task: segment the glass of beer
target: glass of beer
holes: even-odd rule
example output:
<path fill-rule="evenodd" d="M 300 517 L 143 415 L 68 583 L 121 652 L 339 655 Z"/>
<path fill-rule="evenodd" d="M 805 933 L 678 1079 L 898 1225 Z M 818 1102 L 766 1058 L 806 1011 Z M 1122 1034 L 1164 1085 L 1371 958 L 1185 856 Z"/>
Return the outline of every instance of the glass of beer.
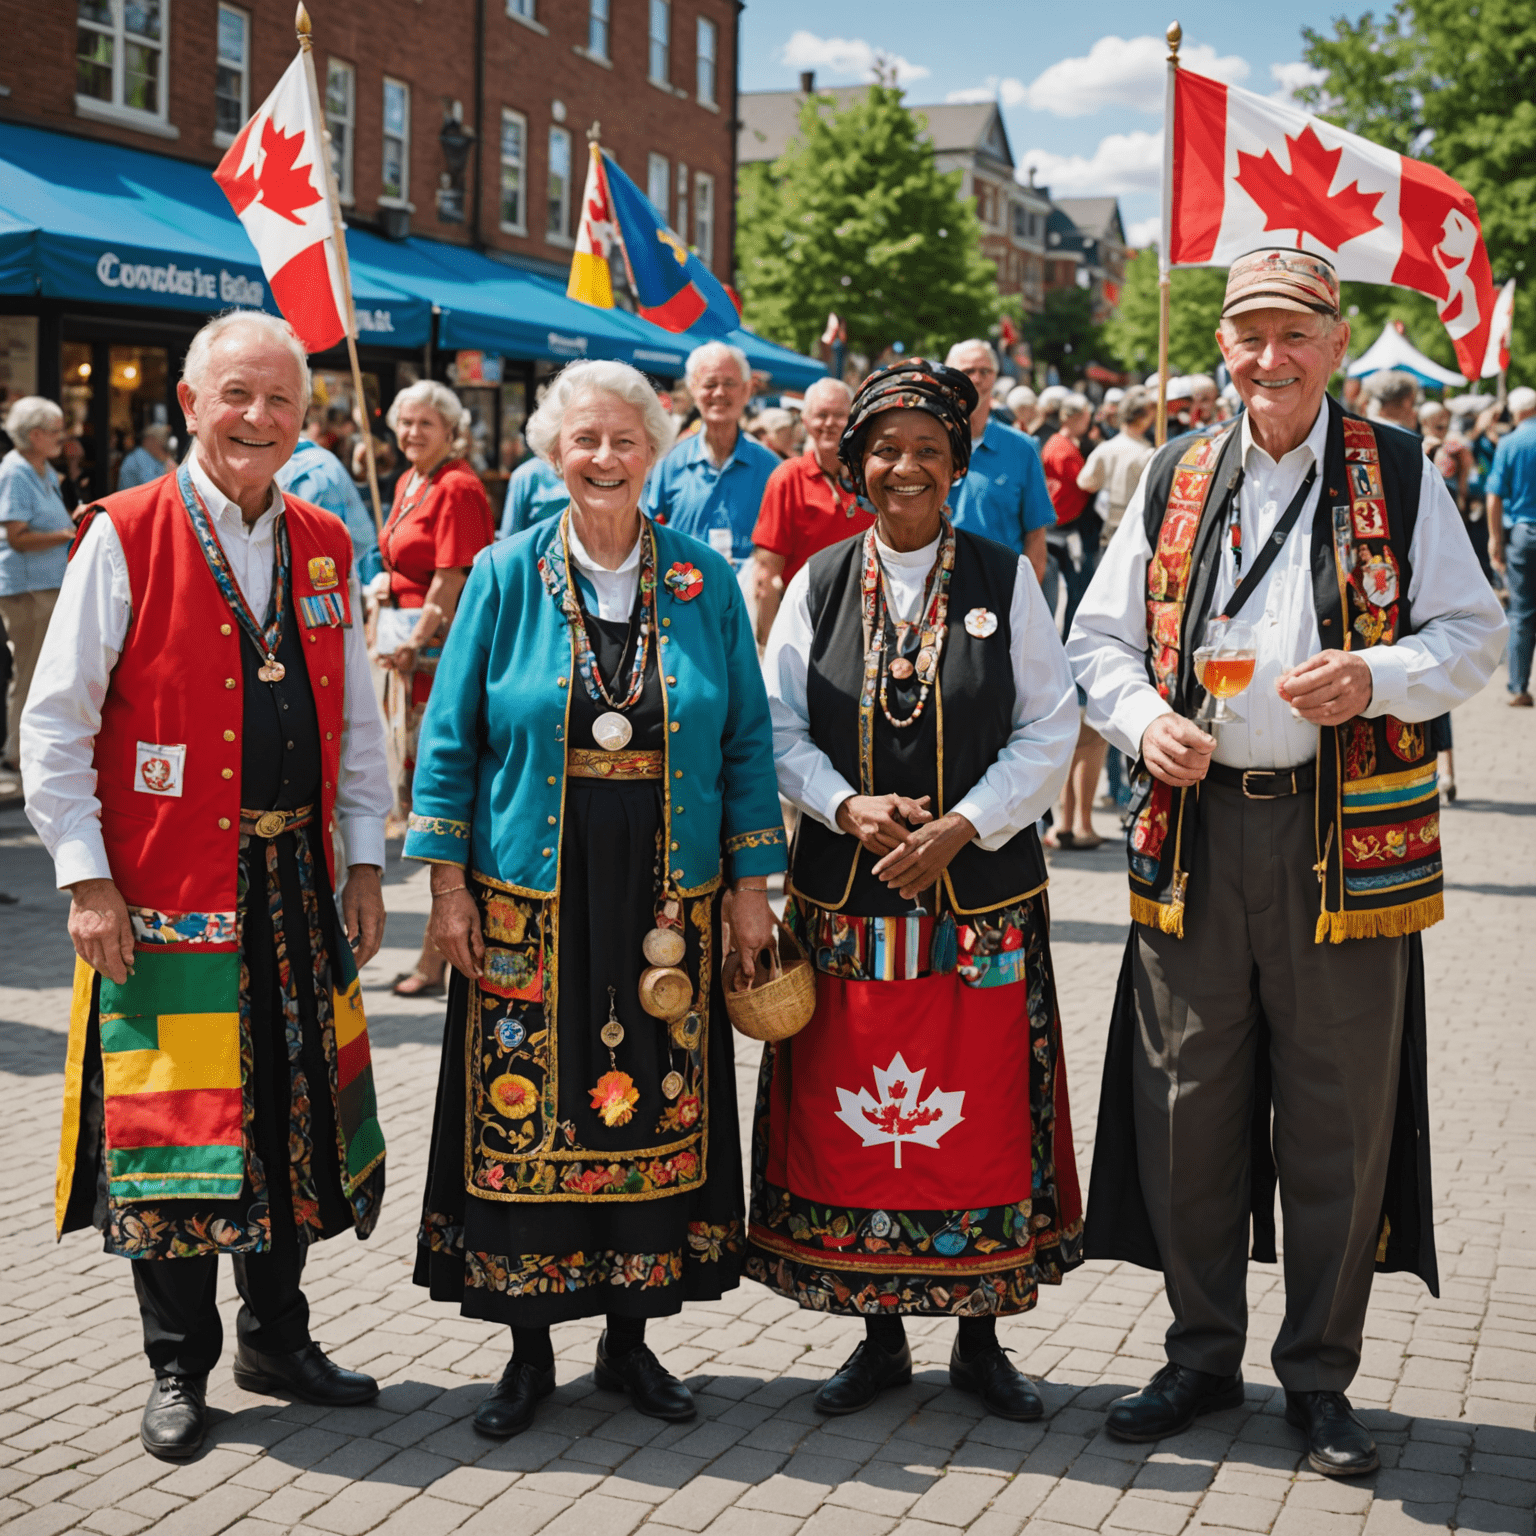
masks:
<path fill-rule="evenodd" d="M 1227 701 L 1246 690 L 1252 682 L 1256 661 L 1256 633 L 1250 625 L 1240 621 L 1212 622 L 1206 637 L 1211 652 L 1205 661 L 1201 682 L 1208 694 L 1217 701 L 1215 711 L 1208 716 L 1208 723 L 1214 725 L 1228 723 L 1239 718 L 1229 710 Z"/>

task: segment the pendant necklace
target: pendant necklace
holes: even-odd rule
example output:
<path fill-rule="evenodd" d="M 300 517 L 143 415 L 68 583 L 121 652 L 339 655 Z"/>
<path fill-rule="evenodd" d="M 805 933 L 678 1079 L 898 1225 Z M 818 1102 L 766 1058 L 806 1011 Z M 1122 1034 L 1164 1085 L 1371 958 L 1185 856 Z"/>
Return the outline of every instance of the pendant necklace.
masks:
<path fill-rule="evenodd" d="M 925 585 L 921 606 L 915 620 L 896 623 L 893 644 L 886 645 L 891 624 L 874 528 L 866 534 L 862 591 L 866 654 L 861 714 L 878 700 L 880 710 L 892 728 L 908 729 L 919 721 L 935 682 L 947 632 L 948 591 L 955 557 L 954 529 L 946 516 L 943 520 L 937 555 Z M 915 676 L 920 685 L 918 699 L 910 715 L 896 718 L 889 707 L 888 684 L 890 677 L 902 682 Z M 918 635 L 918 652 L 912 660 L 902 654 L 914 629 Z"/>
<path fill-rule="evenodd" d="M 625 1039 L 625 1030 L 616 1013 L 616 987 L 609 986 L 609 1017 L 599 1031 L 599 1038 L 608 1051 L 609 1071 L 600 1075 L 596 1084 L 589 1092 L 592 1107 L 609 1128 L 624 1125 L 631 1119 L 640 1096 L 631 1076 L 618 1068 L 614 1049 Z"/>

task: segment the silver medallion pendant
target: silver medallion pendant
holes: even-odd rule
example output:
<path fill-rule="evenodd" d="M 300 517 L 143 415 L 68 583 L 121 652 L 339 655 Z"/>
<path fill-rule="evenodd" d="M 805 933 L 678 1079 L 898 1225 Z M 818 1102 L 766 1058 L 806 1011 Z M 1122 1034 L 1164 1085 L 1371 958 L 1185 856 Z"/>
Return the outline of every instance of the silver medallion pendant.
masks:
<path fill-rule="evenodd" d="M 684 1081 L 681 1074 L 673 1070 L 664 1077 L 661 1085 L 664 1096 L 669 1100 L 675 1100 L 682 1092 L 684 1085 Z"/>
<path fill-rule="evenodd" d="M 610 710 L 598 717 L 593 723 L 592 734 L 599 746 L 608 751 L 616 751 L 626 746 L 632 737 L 633 728 L 626 716 Z"/>
<path fill-rule="evenodd" d="M 612 1049 L 616 1048 L 625 1039 L 625 1032 L 622 1024 L 615 1018 L 610 1018 L 602 1027 L 600 1031 L 600 1038 L 605 1047 Z"/>

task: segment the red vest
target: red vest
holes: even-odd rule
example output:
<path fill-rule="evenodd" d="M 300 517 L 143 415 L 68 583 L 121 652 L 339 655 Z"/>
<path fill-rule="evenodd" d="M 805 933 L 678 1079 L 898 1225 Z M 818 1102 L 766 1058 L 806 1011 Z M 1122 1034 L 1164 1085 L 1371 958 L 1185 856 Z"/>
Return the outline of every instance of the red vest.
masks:
<path fill-rule="evenodd" d="M 105 846 L 113 878 L 128 904 L 174 914 L 233 912 L 236 908 L 243 708 L 241 645 L 249 645 L 210 572 L 172 474 L 107 498 L 100 505 L 118 534 L 126 559 L 133 608 L 129 628 L 104 701 L 94 756 Z M 318 721 L 322 758 L 321 841 L 334 883 L 332 821 L 344 719 L 345 627 L 338 622 L 306 626 L 301 598 L 340 594 L 340 610 L 350 621 L 348 585 L 353 550 L 345 526 L 332 515 L 285 493 L 286 520 L 292 555 L 292 597 L 284 623 L 299 624 Z M 141 746 L 184 746 L 180 796 L 135 788 L 145 769 Z"/>

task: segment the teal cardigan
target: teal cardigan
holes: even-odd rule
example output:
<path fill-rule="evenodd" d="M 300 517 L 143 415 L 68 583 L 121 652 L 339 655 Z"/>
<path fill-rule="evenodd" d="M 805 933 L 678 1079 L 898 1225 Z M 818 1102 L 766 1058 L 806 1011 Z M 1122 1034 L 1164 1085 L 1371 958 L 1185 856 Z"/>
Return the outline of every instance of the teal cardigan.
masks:
<path fill-rule="evenodd" d="M 471 569 L 435 678 L 420 732 L 405 856 L 464 866 L 535 897 L 556 896 L 565 805 L 567 719 L 572 688 L 580 686 L 567 623 L 543 584 L 538 560 L 559 535 L 562 519 L 554 518 L 488 548 Z M 729 563 L 704 544 L 664 526 L 646 525 L 657 541 L 659 648 L 665 717 L 665 806 L 672 886 L 684 895 L 700 894 L 719 883 L 724 859 L 729 878 L 772 874 L 786 868 L 786 843 L 776 783 L 769 709 L 745 603 Z M 702 590 L 685 601 L 660 580 L 680 560 L 703 572 Z"/>

